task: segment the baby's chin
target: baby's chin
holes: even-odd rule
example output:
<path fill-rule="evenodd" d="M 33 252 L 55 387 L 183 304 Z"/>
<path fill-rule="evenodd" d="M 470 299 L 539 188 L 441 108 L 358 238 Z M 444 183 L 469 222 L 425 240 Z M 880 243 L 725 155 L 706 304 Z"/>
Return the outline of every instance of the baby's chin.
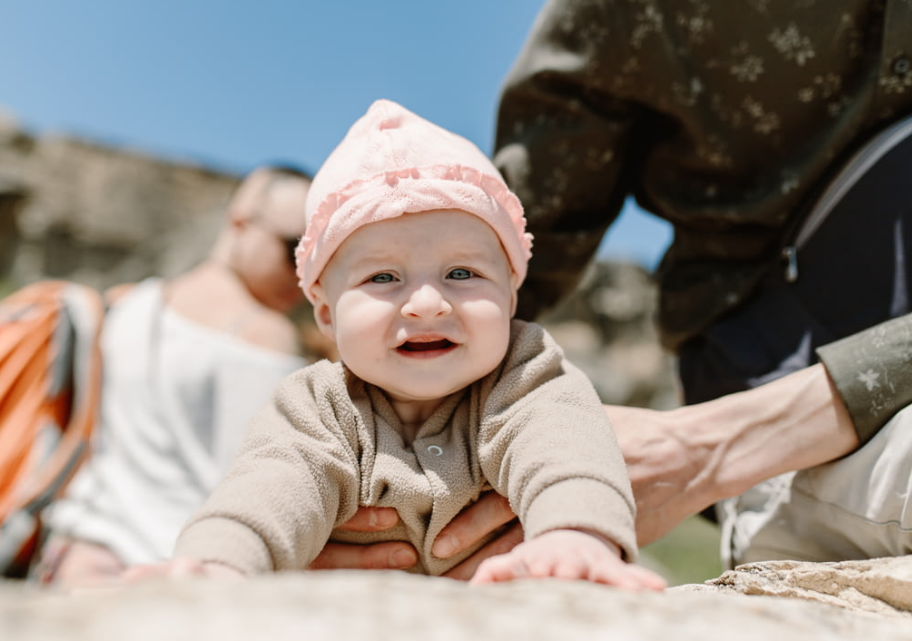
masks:
<path fill-rule="evenodd" d="M 473 368 L 462 376 L 453 373 L 453 367 L 424 369 L 419 367 L 413 371 L 404 374 L 402 370 L 384 377 L 376 372 L 366 372 L 364 376 L 352 367 L 352 372 L 362 380 L 383 390 L 394 403 L 429 403 L 440 402 L 451 395 L 463 390 L 495 370 L 497 363 L 493 367 Z"/>
<path fill-rule="evenodd" d="M 398 386 L 393 388 L 382 385 L 376 385 L 384 390 L 391 400 L 401 403 L 423 403 L 438 402 L 453 394 L 458 392 L 468 387 L 471 382 L 463 384 L 449 385 L 441 385 L 437 386 L 429 384 L 408 388 Z"/>
<path fill-rule="evenodd" d="M 383 389 L 387 396 L 395 403 L 412 403 L 419 404 L 426 403 L 431 404 L 441 402 L 448 397 L 465 389 L 478 379 L 474 378 L 470 380 L 453 380 L 447 381 L 421 380 L 412 385 L 388 385 L 389 381 L 373 383 L 377 387 Z"/>

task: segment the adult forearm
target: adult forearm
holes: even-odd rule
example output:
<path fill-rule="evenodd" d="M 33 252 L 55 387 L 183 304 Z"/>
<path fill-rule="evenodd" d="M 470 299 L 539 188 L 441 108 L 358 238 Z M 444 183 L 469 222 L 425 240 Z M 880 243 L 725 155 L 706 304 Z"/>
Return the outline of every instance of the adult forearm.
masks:
<path fill-rule="evenodd" d="M 811 467 L 845 455 L 857 447 L 858 440 L 848 413 L 822 365 L 816 365 L 758 388 L 700 404 L 663 412 L 635 408 L 615 407 L 606 408 L 616 430 L 628 467 L 637 504 L 638 544 L 644 545 L 662 537 L 687 517 L 724 498 L 736 496 L 761 481 L 785 472 Z"/>
<path fill-rule="evenodd" d="M 705 493 L 713 501 L 737 495 L 759 482 L 785 472 L 803 469 L 824 463 L 848 454 L 858 446 L 858 440 L 851 418 L 823 365 L 815 365 L 752 390 L 681 409 L 682 425 L 708 436 L 712 445 L 705 475 L 697 479 L 706 484 Z"/>

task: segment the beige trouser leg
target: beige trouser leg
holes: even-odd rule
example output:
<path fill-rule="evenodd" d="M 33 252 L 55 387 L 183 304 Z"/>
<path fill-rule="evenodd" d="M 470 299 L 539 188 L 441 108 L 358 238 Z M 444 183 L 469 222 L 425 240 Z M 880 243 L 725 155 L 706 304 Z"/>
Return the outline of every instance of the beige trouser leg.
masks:
<path fill-rule="evenodd" d="M 912 407 L 907 407 L 886 424 L 870 442 L 852 455 L 828 464 L 778 477 L 757 486 L 742 496 L 722 502 L 717 508 L 722 526 L 722 561 L 728 568 L 743 563 L 770 560 L 836 561 L 912 554 Z"/>

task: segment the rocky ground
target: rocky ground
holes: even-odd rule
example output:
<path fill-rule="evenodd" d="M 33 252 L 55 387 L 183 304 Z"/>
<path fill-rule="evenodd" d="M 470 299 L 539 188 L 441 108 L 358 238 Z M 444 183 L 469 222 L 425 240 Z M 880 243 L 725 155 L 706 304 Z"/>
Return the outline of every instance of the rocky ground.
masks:
<path fill-rule="evenodd" d="M 158 581 L 132 586 L 65 594 L 14 584 L 0 585 L 0 638 L 21 641 L 153 641 L 269 639 L 273 641 L 312 639 L 432 640 L 581 639 L 704 641 L 709 638 L 786 641 L 872 639 L 887 641 L 912 639 L 912 562 L 907 559 L 831 564 L 768 563 L 746 566 L 703 585 L 680 586 L 661 593 L 627 593 L 595 584 L 555 580 L 523 581 L 476 588 L 444 579 L 389 572 L 323 572 L 264 576 L 244 581 L 215 582 L 202 580 Z"/>

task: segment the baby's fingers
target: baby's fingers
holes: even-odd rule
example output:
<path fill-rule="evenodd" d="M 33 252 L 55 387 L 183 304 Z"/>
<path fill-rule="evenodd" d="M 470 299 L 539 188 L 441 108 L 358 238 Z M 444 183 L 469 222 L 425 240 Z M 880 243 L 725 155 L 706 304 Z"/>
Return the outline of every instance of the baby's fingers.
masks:
<path fill-rule="evenodd" d="M 553 577 L 568 580 L 592 580 L 592 570 L 589 564 L 582 559 L 574 557 L 568 557 L 556 561 L 550 566 L 543 566 L 533 569 L 535 576 L 544 577 Z"/>
<path fill-rule="evenodd" d="M 521 559 L 512 554 L 506 554 L 486 559 L 479 567 L 470 581 L 470 585 L 479 585 L 497 582 L 502 582 L 531 576 L 528 567 Z"/>
<path fill-rule="evenodd" d="M 659 591 L 663 590 L 667 587 L 667 583 L 665 579 L 655 572 L 641 566 L 628 564 L 626 567 L 629 578 L 637 583 L 641 589 Z"/>
<path fill-rule="evenodd" d="M 664 590 L 667 586 L 666 580 L 656 573 L 640 566 L 619 561 L 619 564 L 600 564 L 593 569 L 590 580 L 630 591 L 639 591 L 648 590 L 659 591 Z"/>
<path fill-rule="evenodd" d="M 126 583 L 134 583 L 163 577 L 178 578 L 203 574 L 203 564 L 193 559 L 179 558 L 171 561 L 151 564 L 133 566 L 124 571 L 120 578 Z"/>

